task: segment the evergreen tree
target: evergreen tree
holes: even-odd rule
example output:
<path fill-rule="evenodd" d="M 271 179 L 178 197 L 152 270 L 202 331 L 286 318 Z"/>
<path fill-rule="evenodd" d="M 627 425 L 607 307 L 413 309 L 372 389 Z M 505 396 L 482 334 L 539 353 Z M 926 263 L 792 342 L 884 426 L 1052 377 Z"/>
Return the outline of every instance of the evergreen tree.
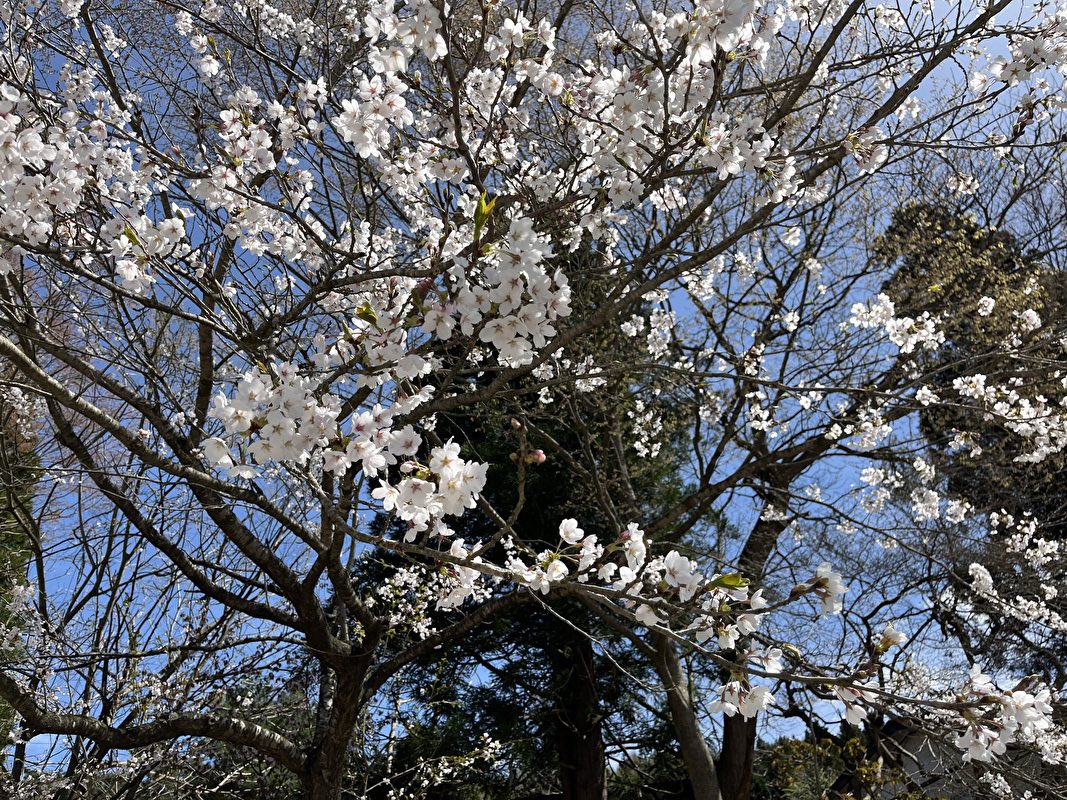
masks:
<path fill-rule="evenodd" d="M 926 311 L 937 317 L 947 343 L 932 356 L 924 357 L 936 378 L 928 387 L 944 399 L 957 393 L 956 381 L 984 375 L 990 384 L 1010 381 L 1019 394 L 1038 403 L 1041 397 L 1055 397 L 1066 364 L 1062 327 L 1067 316 L 1067 279 L 1043 263 L 1037 254 L 1026 252 L 1010 232 L 981 226 L 976 219 L 947 207 L 914 203 L 897 211 L 887 232 L 876 244 L 877 254 L 893 273 L 884 286 L 900 314 L 916 317 Z M 957 591 L 939 597 L 942 622 L 977 656 L 1000 666 L 1024 663 L 1029 671 L 1043 673 L 1061 686 L 1066 679 L 1067 631 L 1052 620 L 1045 625 L 1020 622 L 998 604 L 968 590 L 970 563 L 981 562 L 989 567 L 1001 598 L 1011 605 L 1039 595 L 1059 614 L 1067 614 L 1064 599 L 1047 596 L 1046 586 L 1063 586 L 1065 559 L 1057 556 L 1042 564 L 1032 550 L 1040 538 L 1058 545 L 1067 539 L 1067 459 L 1061 451 L 1036 464 L 1018 460 L 1003 418 L 961 403 L 919 406 L 920 430 L 931 446 L 930 457 L 951 493 L 997 524 L 974 546 L 959 545 L 945 553 L 950 565 L 949 580 Z M 1031 518 L 1037 526 L 1021 540 L 1020 531 Z"/>
<path fill-rule="evenodd" d="M 16 389 L 8 389 L 0 397 L 0 628 L 5 634 L 0 659 L 11 657 L 12 648 L 17 648 L 18 615 L 9 609 L 15 590 L 25 582 L 27 565 L 31 554 L 31 541 L 36 528 L 33 504 L 34 489 L 39 477 L 38 460 L 34 450 L 36 443 L 32 415 L 22 392 Z M 14 712 L 0 701 L 0 741 L 7 742 L 14 720 Z"/>
<path fill-rule="evenodd" d="M 483 733 L 506 743 L 506 768 L 465 776 L 450 789 L 439 783 L 434 798 L 543 796 L 572 798 L 677 796 L 679 762 L 661 717 L 636 703 L 626 688 L 634 679 L 657 681 L 649 665 L 576 600 L 547 597 L 542 605 L 501 617 L 452 649 L 415 665 L 404 679 L 409 685 L 427 687 L 421 698 L 431 710 L 421 725 L 409 728 L 401 750 L 411 764 L 442 756 L 456 758 L 476 748 Z M 556 545 L 560 520 L 580 517 L 584 531 L 609 542 L 620 530 L 620 520 L 652 516 L 656 505 L 675 503 L 683 488 L 679 463 L 668 449 L 652 459 L 640 459 L 622 446 L 636 406 L 631 398 L 633 373 L 628 370 L 640 356 L 641 343 L 616 328 L 599 329 L 595 339 L 579 339 L 555 365 L 558 371 L 593 355 L 606 376 L 577 387 L 555 387 L 550 379 L 526 379 L 472 413 L 440 419 L 435 435 L 462 443 L 462 456 L 491 464 L 484 496 L 493 508 L 513 510 L 507 522 L 512 536 L 533 552 Z M 593 314 L 611 282 L 592 247 L 565 256 L 577 307 Z M 628 757 L 644 759 L 643 783 L 663 784 L 668 794 L 641 794 L 634 769 L 616 776 L 607 769 L 606 750 L 613 745 L 616 751 L 631 749 Z M 472 511 L 456 529 L 455 536 L 484 543 L 500 529 L 500 521 Z M 461 364 L 473 342 L 459 342 L 456 357 Z M 610 742 L 608 734 L 623 734 L 628 741 Z M 666 423 L 679 414 L 663 408 Z"/>

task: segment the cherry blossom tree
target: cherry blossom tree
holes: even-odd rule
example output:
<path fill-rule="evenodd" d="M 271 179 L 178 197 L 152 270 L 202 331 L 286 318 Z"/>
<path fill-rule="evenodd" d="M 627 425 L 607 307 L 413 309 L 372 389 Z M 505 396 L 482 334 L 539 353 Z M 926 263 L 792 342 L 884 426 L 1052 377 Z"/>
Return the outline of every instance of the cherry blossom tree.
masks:
<path fill-rule="evenodd" d="M 936 381 L 946 336 L 939 309 L 896 306 L 871 243 L 889 221 L 871 209 L 927 183 L 977 192 L 963 157 L 1057 154 L 1067 52 L 1067 12 L 1043 6 L 1026 14 L 1005 0 L 980 6 L 731 0 L 666 3 L 293 3 L 34 0 L 3 7 L 0 65 L 0 353 L 39 437 L 41 525 L 25 587 L 8 604 L 18 653 L 4 656 L 0 696 L 20 717 L 6 781 L 15 796 L 85 796 L 99 782 L 181 793 L 152 776 L 206 741 L 259 755 L 309 798 L 340 798 L 357 751 L 391 725 L 388 698 L 406 667 L 516 609 L 570 600 L 645 660 L 659 685 L 641 687 L 669 720 L 696 797 L 747 797 L 756 720 L 777 706 L 858 723 L 879 712 L 946 739 L 996 785 L 1012 746 L 1057 764 L 1066 752 L 1047 686 L 989 673 L 923 622 L 920 599 L 873 552 L 914 548 L 938 519 L 965 516 L 926 479 L 903 516 L 885 501 L 903 455 L 914 456 L 918 410 L 941 404 L 997 418 L 1019 463 L 1042 463 L 1067 447 L 1060 361 L 1043 361 L 1040 396 L 962 361 L 950 388 Z M 589 504 L 528 534 L 524 488 L 536 470 L 582 485 Z M 488 468 L 462 427 L 493 412 L 513 443 L 507 504 L 485 493 Z M 995 349 L 1012 352 L 1062 336 L 1060 323 L 1023 307 Z M 683 490 L 666 502 L 638 494 L 640 462 L 666 463 Z M 589 426 L 581 399 L 603 396 L 612 413 Z M 311 712 L 288 714 L 286 699 L 302 692 Z M 464 535 L 464 521 L 476 512 L 491 528 Z M 640 347 L 606 349 L 607 331 Z M 570 426 L 567 438 L 553 436 L 545 417 Z"/>

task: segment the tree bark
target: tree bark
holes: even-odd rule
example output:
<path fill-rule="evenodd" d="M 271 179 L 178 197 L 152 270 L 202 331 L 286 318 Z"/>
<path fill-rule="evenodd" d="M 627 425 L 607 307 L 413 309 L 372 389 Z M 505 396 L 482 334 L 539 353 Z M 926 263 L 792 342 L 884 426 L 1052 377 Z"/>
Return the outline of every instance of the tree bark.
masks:
<path fill-rule="evenodd" d="M 334 665 L 333 689 L 325 724 L 320 726 L 321 736 L 310 749 L 302 776 L 306 800 L 340 800 L 344 787 L 345 770 L 348 760 L 352 736 L 366 701 L 366 684 L 370 667 L 383 631 L 379 626 L 365 630 L 360 652 L 354 653 L 342 662 Z"/>
<path fill-rule="evenodd" d="M 682 755 L 694 796 L 700 800 L 721 800 L 720 789 L 715 764 L 699 724 L 679 658 L 673 644 L 667 637 L 658 634 L 654 636 L 655 656 L 655 666 L 666 692 L 671 719 L 682 751 Z"/>
<path fill-rule="evenodd" d="M 751 792 L 753 763 L 756 739 L 756 717 L 747 719 L 739 715 L 724 717 L 724 728 L 721 752 L 717 764 L 722 800 L 747 800 Z M 767 561 L 773 552 L 779 537 L 789 524 L 789 519 L 761 519 L 749 535 L 739 559 L 740 572 L 756 586 L 760 585 Z M 784 471 L 780 484 L 767 492 L 765 499 L 765 509 L 773 506 L 777 498 L 784 498 L 794 474 L 794 466 Z"/>
<path fill-rule="evenodd" d="M 722 749 L 718 763 L 718 769 L 721 793 L 723 800 L 747 800 L 751 791 L 753 762 L 756 737 L 756 717 L 747 719 L 739 715 L 725 717 Z"/>
<path fill-rule="evenodd" d="M 558 651 L 557 671 L 562 677 L 558 690 L 555 722 L 560 781 L 563 800 L 607 800 L 605 759 L 593 648 L 588 638 L 570 630 L 568 646 Z"/>
<path fill-rule="evenodd" d="M 342 795 L 344 774 L 352 733 L 359 715 L 362 680 L 364 674 L 361 670 L 358 675 L 340 675 L 337 680 L 337 687 L 329 714 L 326 731 L 314 752 L 309 754 L 304 780 L 306 800 L 340 800 Z"/>

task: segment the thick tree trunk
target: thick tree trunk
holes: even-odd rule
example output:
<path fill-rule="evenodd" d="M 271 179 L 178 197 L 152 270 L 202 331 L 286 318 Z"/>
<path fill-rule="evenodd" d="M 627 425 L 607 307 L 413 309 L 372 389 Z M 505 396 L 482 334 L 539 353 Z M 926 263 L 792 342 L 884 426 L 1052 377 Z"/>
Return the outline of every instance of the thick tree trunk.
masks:
<path fill-rule="evenodd" d="M 339 800 L 342 796 L 344 774 L 347 761 L 348 749 L 357 714 L 347 709 L 340 709 L 339 713 L 331 715 L 331 728 L 316 752 L 310 755 L 304 780 L 306 800 Z M 352 708 L 358 708 L 358 694 L 339 693 L 334 707 L 350 702 Z"/>
<path fill-rule="evenodd" d="M 683 759 L 694 796 L 699 800 L 720 800 L 720 790 L 715 764 L 699 724 L 679 658 L 672 642 L 662 635 L 656 635 L 654 641 L 655 649 L 655 666 L 666 691 L 671 718 L 681 749 Z"/>
<path fill-rule="evenodd" d="M 304 797 L 308 800 L 340 800 L 342 793 L 342 782 L 343 770 L 336 769 L 334 765 L 329 765 L 321 762 L 316 765 L 316 771 L 308 775 Z"/>
<path fill-rule="evenodd" d="M 321 698 L 322 707 L 319 713 L 325 715 L 325 724 L 317 723 L 316 739 L 310 749 L 303 779 L 305 800 L 341 800 L 345 774 L 353 732 L 362 710 L 364 682 L 377 637 L 376 632 L 367 636 L 370 641 L 367 651 L 354 657 L 334 674 L 332 695 Z"/>
<path fill-rule="evenodd" d="M 558 688 L 555 722 L 560 779 L 563 800 L 607 800 L 605 759 L 593 648 L 588 638 L 571 631 L 568 646 L 559 652 L 558 672 L 562 679 Z"/>
<path fill-rule="evenodd" d="M 753 763 L 756 738 L 756 718 L 749 719 L 737 715 L 724 717 L 724 729 L 721 753 L 717 765 L 722 800 L 747 800 L 751 792 Z M 739 559 L 740 573 L 751 581 L 753 591 L 760 584 L 767 561 L 773 552 L 779 537 L 788 525 L 789 519 L 760 519 L 748 537 Z M 765 496 L 765 508 L 770 508 L 784 496 L 793 477 L 800 471 L 800 467 L 792 466 L 777 477 L 779 485 Z"/>
<path fill-rule="evenodd" d="M 756 718 L 746 719 L 738 715 L 724 717 L 724 731 L 721 754 L 718 763 L 718 771 L 722 800 L 747 800 L 751 791 L 753 762 L 756 737 Z"/>

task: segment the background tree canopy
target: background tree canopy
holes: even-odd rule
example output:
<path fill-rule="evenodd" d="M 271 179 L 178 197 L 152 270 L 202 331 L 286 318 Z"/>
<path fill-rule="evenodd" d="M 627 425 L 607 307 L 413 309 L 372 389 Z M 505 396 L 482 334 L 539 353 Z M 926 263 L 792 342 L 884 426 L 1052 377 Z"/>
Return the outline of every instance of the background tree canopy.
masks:
<path fill-rule="evenodd" d="M 1062 471 L 1067 442 L 1064 150 L 1067 14 L 1057 8 L 851 0 L 503 1 L 29 0 L 0 7 L 0 727 L 0 795 L 17 800 L 95 798 L 487 799 L 1065 797 Z"/>

